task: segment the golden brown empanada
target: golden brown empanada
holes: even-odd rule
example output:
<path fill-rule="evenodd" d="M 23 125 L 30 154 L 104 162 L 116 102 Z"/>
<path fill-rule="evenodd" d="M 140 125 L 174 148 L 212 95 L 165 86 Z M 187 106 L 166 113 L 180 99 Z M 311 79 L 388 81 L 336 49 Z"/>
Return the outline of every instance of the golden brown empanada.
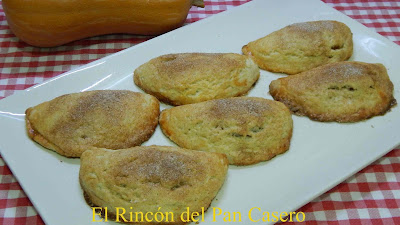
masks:
<path fill-rule="evenodd" d="M 136 146 L 149 139 L 153 133 L 157 124 L 159 113 L 159 103 L 157 99 L 150 95 L 121 90 L 98 90 L 64 95 L 30 108 L 26 109 L 26 124 L 29 137 L 46 148 L 53 150 L 64 156 L 71 157 L 79 157 L 86 150 L 91 147 L 115 149 L 121 149 Z"/>

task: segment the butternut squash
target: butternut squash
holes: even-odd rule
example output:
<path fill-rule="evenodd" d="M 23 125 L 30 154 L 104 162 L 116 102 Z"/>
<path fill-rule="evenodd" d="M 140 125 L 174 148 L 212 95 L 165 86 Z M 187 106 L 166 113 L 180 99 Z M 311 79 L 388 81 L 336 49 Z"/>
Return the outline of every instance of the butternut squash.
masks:
<path fill-rule="evenodd" d="M 2 4 L 9 26 L 14 34 L 23 41 L 31 45 L 41 47 L 51 47 L 60 45 L 83 38 L 106 34 L 117 33 L 126 33 L 142 35 L 157 35 L 175 29 L 183 24 L 192 5 L 204 7 L 203 0 L 3 0 Z"/>

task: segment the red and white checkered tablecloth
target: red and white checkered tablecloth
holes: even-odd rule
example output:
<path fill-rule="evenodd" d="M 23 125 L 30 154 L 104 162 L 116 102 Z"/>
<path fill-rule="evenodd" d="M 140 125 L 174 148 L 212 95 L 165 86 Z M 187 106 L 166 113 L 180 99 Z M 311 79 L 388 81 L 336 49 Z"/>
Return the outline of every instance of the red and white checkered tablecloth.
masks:
<path fill-rule="evenodd" d="M 292 224 L 325 224 L 400 225 L 400 149 L 395 149 L 383 157 L 337 186 L 298 210 L 304 212 L 306 216 L 306 222 Z M 4 13 L 0 4 L 0 99 L 8 96 L 19 90 L 23 90 L 76 67 L 90 62 L 147 40 L 151 38 L 128 35 L 110 35 L 81 40 L 57 48 L 37 48 L 29 46 L 19 41 L 9 30 Z M 324 0 L 324 2 L 367 26 L 396 43 L 400 45 L 400 1 L 378 0 L 373 1 L 337 0 Z M 0 157 L 0 224 L 27 224 L 31 225 L 44 224 L 27 197 L 3 160 Z M 251 0 L 205 0 L 206 7 L 204 9 L 194 8 L 189 13 L 187 23 L 191 23 L 242 4 Z"/>

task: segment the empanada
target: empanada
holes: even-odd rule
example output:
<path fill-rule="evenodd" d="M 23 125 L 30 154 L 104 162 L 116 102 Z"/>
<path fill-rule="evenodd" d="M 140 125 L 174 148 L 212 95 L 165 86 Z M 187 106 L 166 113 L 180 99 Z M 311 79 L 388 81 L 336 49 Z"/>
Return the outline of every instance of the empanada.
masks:
<path fill-rule="evenodd" d="M 159 113 L 159 103 L 157 99 L 150 95 L 121 90 L 98 90 L 64 95 L 30 108 L 26 109 L 26 124 L 29 137 L 46 148 L 53 150 L 64 156 L 71 157 L 80 157 L 81 153 L 91 147 L 105 148 L 114 149 L 121 149 L 136 146 L 149 139 L 153 133 L 157 125 Z"/>
<path fill-rule="evenodd" d="M 349 59 L 353 52 L 353 45 L 351 29 L 341 22 L 333 21 L 311 21 L 313 22 L 296 23 L 283 28 L 255 41 L 249 43 L 242 48 L 243 53 L 252 57 L 257 64 L 263 69 L 274 72 L 280 72 L 290 74 L 295 74 L 329 63 L 343 61 Z"/>
<path fill-rule="evenodd" d="M 130 222 L 142 221 L 146 224 L 185 224 L 187 216 L 180 217 L 185 212 L 189 206 L 190 216 L 196 211 L 201 215 L 207 209 L 223 184 L 227 173 L 228 163 L 225 155 L 184 149 L 176 147 L 156 146 L 140 146 L 118 151 L 111 151 L 104 149 L 89 150 L 82 153 L 79 177 L 80 183 L 87 201 L 91 206 L 107 207 L 107 215 L 109 220 L 116 217 L 117 212 L 122 213 L 122 209 L 126 210 L 125 218 Z M 166 215 L 161 223 L 157 223 L 154 217 L 156 212 L 169 213 L 168 220 Z M 146 219 L 140 217 L 140 213 L 136 218 L 136 212 L 145 214 L 149 212 L 149 219 L 153 223 L 146 223 Z M 106 210 L 101 210 L 104 216 Z M 129 217 L 132 211 L 133 218 Z"/>
<path fill-rule="evenodd" d="M 389 78 L 385 67 L 381 64 L 371 64 L 359 62 L 339 62 L 322 66 L 296 75 L 278 79 L 271 82 L 269 90 L 274 99 L 282 102 L 288 106 L 291 111 L 298 115 L 304 115 L 314 120 L 321 121 L 354 122 L 370 118 L 374 116 L 383 114 L 387 111 L 394 105 L 396 101 L 393 96 L 393 85 Z"/>
<path fill-rule="evenodd" d="M 134 71 L 134 83 L 146 92 L 155 96 L 162 101 L 174 105 L 181 105 L 200 102 L 208 100 L 215 99 L 239 96 L 247 93 L 259 78 L 260 71 L 257 66 L 250 57 L 244 56 L 239 54 L 227 53 L 215 54 L 217 53 L 184 53 L 180 54 L 170 54 L 157 57 L 142 65 Z"/>
<path fill-rule="evenodd" d="M 176 107 L 162 111 L 160 118 L 160 122 L 161 128 L 165 135 L 178 145 L 184 148 L 213 152 L 223 153 L 227 155 L 230 164 L 239 165 L 248 165 L 271 159 L 271 158 L 288 150 L 292 133 L 293 124 L 290 112 L 286 106 L 280 102 L 254 97 L 238 97 L 232 98 L 215 100 Z"/>

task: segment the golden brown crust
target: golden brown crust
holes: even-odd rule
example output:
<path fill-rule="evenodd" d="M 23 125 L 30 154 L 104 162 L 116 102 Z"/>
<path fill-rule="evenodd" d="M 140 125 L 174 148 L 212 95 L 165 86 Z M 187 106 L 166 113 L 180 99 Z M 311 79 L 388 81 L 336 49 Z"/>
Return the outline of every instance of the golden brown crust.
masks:
<path fill-rule="evenodd" d="M 299 73 L 325 64 L 335 62 L 347 60 L 351 57 L 353 50 L 352 34 L 350 29 L 343 23 L 335 21 L 311 21 L 313 22 L 298 23 L 287 26 L 264 37 L 249 43 L 242 48 L 242 52 L 246 55 L 251 56 L 260 68 L 273 72 L 282 72 L 290 75 Z"/>
<path fill-rule="evenodd" d="M 225 156 L 221 154 L 202 152 L 173 147 L 159 146 L 141 146 L 119 151 L 111 151 L 104 149 L 87 150 L 81 157 L 81 166 L 79 176 L 80 182 L 85 198 L 89 205 L 94 206 L 107 207 L 109 219 L 116 215 L 115 207 L 125 208 L 127 212 L 147 212 L 173 212 L 175 222 L 170 224 L 186 224 L 179 217 L 189 207 L 191 212 L 202 212 L 202 207 L 206 210 L 224 182 L 229 164 Z M 146 224 L 167 224 L 164 220 L 164 223 L 143 223 Z"/>
<path fill-rule="evenodd" d="M 30 138 L 44 147 L 55 151 L 62 155 L 69 155 L 61 149 L 52 143 L 44 137 L 38 132 L 33 128 L 28 118 L 29 118 L 30 113 L 32 110 L 32 108 L 28 108 L 25 113 L 26 115 L 26 126 L 28 135 Z"/>
<path fill-rule="evenodd" d="M 279 154 L 283 153 L 289 149 L 293 126 L 290 111 L 282 104 L 278 102 L 261 98 L 251 97 L 240 97 L 234 98 L 222 99 L 176 107 L 162 111 L 159 122 L 163 133 L 178 145 L 185 148 L 226 154 L 230 163 L 236 165 L 248 165 L 268 160 Z"/>
<path fill-rule="evenodd" d="M 222 98 L 240 96 L 248 92 L 258 79 L 260 74 L 258 67 L 250 58 L 242 55 L 230 53 L 219 54 L 211 53 L 183 53 L 179 54 L 173 54 L 163 55 L 153 59 L 136 69 L 134 73 L 134 83 L 147 93 L 157 97 L 161 101 L 174 105 L 180 105 L 193 103 Z"/>
<path fill-rule="evenodd" d="M 64 95 L 26 110 L 26 124 L 28 135 L 30 138 L 43 146 L 67 157 L 79 157 L 87 148 L 96 147 L 100 148 L 105 147 L 111 149 L 118 149 L 127 148 L 139 145 L 150 138 L 156 128 L 159 114 L 159 103 L 157 99 L 149 95 L 129 91 L 113 90 L 104 90 L 100 91 L 93 91 Z"/>
<path fill-rule="evenodd" d="M 379 115 L 385 114 L 396 102 L 393 96 L 393 85 L 388 76 L 385 67 L 381 64 L 371 64 L 359 62 L 339 62 L 322 66 L 299 74 L 295 76 L 285 77 L 271 82 L 270 86 L 270 93 L 275 100 L 283 102 L 294 113 L 298 115 L 304 115 L 314 120 L 328 122 L 328 121 L 345 122 L 355 122 L 363 120 Z"/>

